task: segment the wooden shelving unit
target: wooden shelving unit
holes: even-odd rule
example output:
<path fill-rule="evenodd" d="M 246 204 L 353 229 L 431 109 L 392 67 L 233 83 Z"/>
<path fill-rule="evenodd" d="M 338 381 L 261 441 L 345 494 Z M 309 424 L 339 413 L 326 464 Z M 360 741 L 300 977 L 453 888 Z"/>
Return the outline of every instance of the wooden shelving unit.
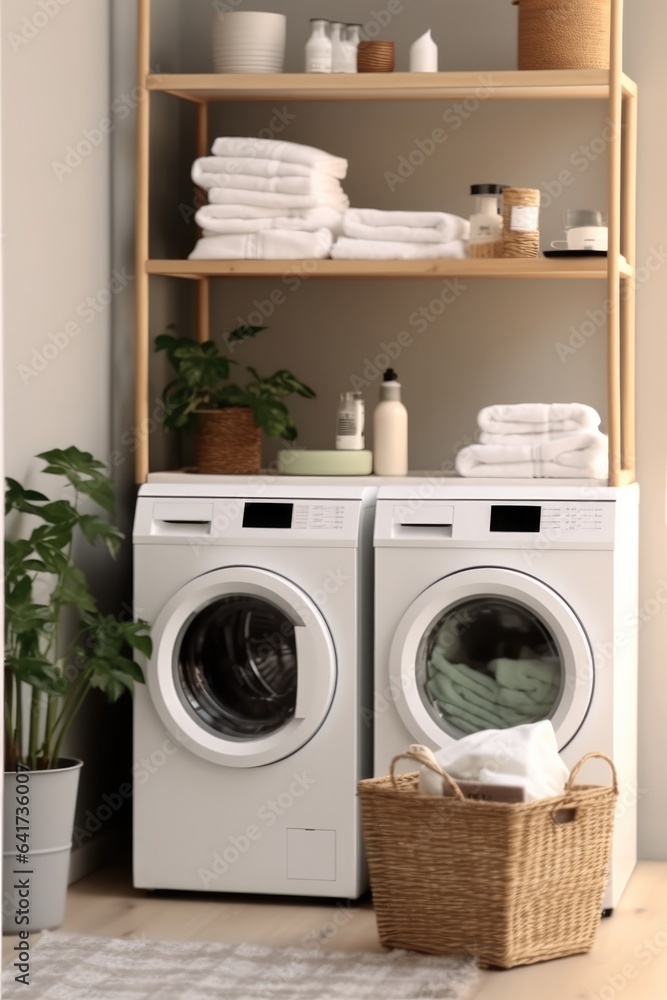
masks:
<path fill-rule="evenodd" d="M 457 277 L 471 279 L 508 278 L 561 279 L 606 279 L 608 271 L 607 258 L 516 259 L 416 260 L 405 261 L 343 260 L 309 260 L 307 273 L 318 278 L 370 279 L 427 278 Z M 211 277 L 280 277 L 292 272 L 303 273 L 303 263 L 298 261 L 246 260 L 152 260 L 146 262 L 147 274 L 204 280 Z M 632 277 L 632 269 L 623 258 L 618 262 L 622 277 Z"/>
<path fill-rule="evenodd" d="M 210 103 L 250 101 L 451 101 L 469 98 L 484 100 L 600 100 L 608 103 L 609 224 L 609 250 L 607 258 L 401 261 L 225 261 L 153 260 L 149 259 L 150 99 L 138 104 L 136 270 L 136 419 L 138 428 L 148 424 L 149 318 L 149 281 L 155 275 L 198 281 L 198 334 L 200 341 L 209 338 L 210 279 L 280 277 L 301 270 L 318 279 L 400 279 L 460 277 L 471 279 L 606 279 L 608 308 L 608 412 L 610 485 L 622 485 L 635 480 L 634 312 L 636 148 L 637 144 L 637 87 L 622 71 L 622 0 L 612 0 L 610 70 L 509 71 L 420 74 L 405 73 L 352 75 L 282 74 L 278 75 L 154 74 L 150 72 L 151 0 L 139 0 L 138 71 L 139 85 L 151 94 L 165 94 L 197 104 L 197 156 L 206 155 L 209 148 L 209 107 Z M 136 479 L 145 482 L 149 469 L 148 435 L 141 437 L 136 455 Z"/>

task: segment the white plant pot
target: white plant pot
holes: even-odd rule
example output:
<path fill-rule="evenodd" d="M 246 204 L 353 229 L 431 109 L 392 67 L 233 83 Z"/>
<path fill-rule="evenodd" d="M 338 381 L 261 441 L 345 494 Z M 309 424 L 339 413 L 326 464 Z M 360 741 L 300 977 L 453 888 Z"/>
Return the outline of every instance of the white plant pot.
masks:
<path fill-rule="evenodd" d="M 56 928 L 64 921 L 75 808 L 82 761 L 64 757 L 57 769 L 19 772 L 4 772 L 3 830 L 3 933 L 7 934 Z M 27 863 L 17 859 L 27 855 Z"/>

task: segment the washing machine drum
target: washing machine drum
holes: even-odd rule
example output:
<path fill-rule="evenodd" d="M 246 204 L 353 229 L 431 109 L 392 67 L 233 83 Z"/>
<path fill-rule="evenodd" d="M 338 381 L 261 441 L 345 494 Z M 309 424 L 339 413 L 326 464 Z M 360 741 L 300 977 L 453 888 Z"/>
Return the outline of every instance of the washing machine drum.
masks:
<path fill-rule="evenodd" d="M 152 701 L 164 725 L 182 746 L 205 759 L 228 766 L 247 767 L 265 765 L 285 758 L 311 740 L 325 721 L 333 700 L 338 672 L 333 640 L 323 616 L 308 594 L 293 582 L 273 572 L 253 567 L 231 567 L 203 574 L 180 589 L 163 608 L 152 628 L 153 654 L 146 668 L 146 681 Z"/>
<path fill-rule="evenodd" d="M 297 664 L 294 625 L 284 613 L 264 599 L 235 595 L 215 601 L 197 614 L 186 630 L 178 655 L 178 670 L 182 689 L 194 711 L 214 730 L 233 737 L 253 737 L 279 729 L 294 715 L 297 692 Z"/>
<path fill-rule="evenodd" d="M 590 643 L 576 613 L 553 589 L 531 575 L 502 567 L 475 567 L 446 576 L 421 593 L 406 612 L 394 636 L 390 654 L 390 675 L 399 713 L 416 740 L 437 746 L 484 729 L 502 729 L 550 718 L 561 750 L 572 740 L 581 727 L 590 707 L 594 684 L 594 662 Z"/>

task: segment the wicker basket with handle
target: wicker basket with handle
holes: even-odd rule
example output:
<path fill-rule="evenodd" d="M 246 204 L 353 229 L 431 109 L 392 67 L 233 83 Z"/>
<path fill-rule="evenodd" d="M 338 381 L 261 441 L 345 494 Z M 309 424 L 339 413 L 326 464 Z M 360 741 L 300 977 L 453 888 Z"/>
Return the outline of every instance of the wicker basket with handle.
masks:
<path fill-rule="evenodd" d="M 523 70 L 609 68 L 610 57 L 611 0 L 512 0 L 519 8 L 518 69 Z"/>
<path fill-rule="evenodd" d="M 255 474 L 260 471 L 261 461 L 261 430 L 255 424 L 252 410 L 247 407 L 228 407 L 223 409 L 199 412 L 195 446 L 197 471 L 202 474 Z"/>
<path fill-rule="evenodd" d="M 611 759 L 602 753 L 588 753 L 574 766 L 563 795 L 527 803 L 491 802 L 465 798 L 455 780 L 437 767 L 437 771 L 450 785 L 454 795 L 439 797 L 419 793 L 419 772 L 395 775 L 397 762 L 406 758 L 436 769 L 427 758 L 410 751 L 393 759 L 390 776 L 358 783 L 365 846 L 380 940 L 384 945 L 431 953 L 465 953 L 477 956 L 482 965 L 507 968 L 585 952 L 591 948 L 597 931 L 608 873 L 615 804 L 618 793 L 617 775 Z M 614 779 L 611 787 L 574 784 L 585 760 L 599 756 L 608 762 Z"/>

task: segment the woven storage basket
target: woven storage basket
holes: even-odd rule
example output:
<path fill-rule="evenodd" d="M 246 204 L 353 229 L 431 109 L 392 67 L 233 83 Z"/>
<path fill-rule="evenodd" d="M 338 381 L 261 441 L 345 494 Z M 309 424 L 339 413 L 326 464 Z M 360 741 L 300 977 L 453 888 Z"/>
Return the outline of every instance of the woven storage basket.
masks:
<path fill-rule="evenodd" d="M 539 253 L 540 236 L 539 231 L 539 210 L 541 194 L 539 189 L 505 187 L 502 193 L 502 207 L 503 223 L 501 255 L 506 258 L 515 257 L 537 257 Z M 534 225 L 534 229 L 525 227 Z"/>
<path fill-rule="evenodd" d="M 358 65 L 358 72 L 393 72 L 395 63 L 395 47 L 393 41 L 360 41 L 357 57 Z"/>
<path fill-rule="evenodd" d="M 518 69 L 525 70 L 598 68 L 609 68 L 610 49 L 611 0 L 512 0 L 519 8 Z"/>
<path fill-rule="evenodd" d="M 433 767 L 413 751 L 393 759 L 390 776 L 358 783 L 364 837 L 379 935 L 383 945 L 431 953 L 465 953 L 477 956 L 482 965 L 507 968 L 585 952 L 591 948 L 597 931 L 607 878 L 615 803 L 618 792 L 617 777 L 612 761 L 602 753 L 587 754 L 573 769 L 563 796 L 526 803 L 502 803 L 465 798 L 454 780 L 441 771 L 455 795 L 440 797 L 418 793 L 419 772 L 395 776 L 396 763 L 405 757 Z M 573 785 L 581 767 L 590 757 L 603 757 L 613 770 L 613 786 Z"/>
<path fill-rule="evenodd" d="M 261 461 L 261 430 L 255 425 L 252 409 L 245 407 L 229 407 L 221 410 L 201 412 L 198 416 L 198 425 L 195 444 L 197 471 L 202 474 L 255 474 L 260 471 Z"/>

